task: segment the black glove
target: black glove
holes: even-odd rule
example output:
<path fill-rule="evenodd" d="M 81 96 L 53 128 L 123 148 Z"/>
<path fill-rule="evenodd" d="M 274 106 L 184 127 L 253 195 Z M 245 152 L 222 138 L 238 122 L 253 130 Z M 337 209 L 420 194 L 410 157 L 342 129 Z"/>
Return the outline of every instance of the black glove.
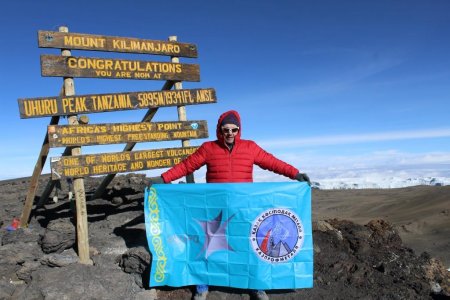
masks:
<path fill-rule="evenodd" d="M 298 173 L 295 178 L 300 182 L 305 182 L 305 181 L 307 182 L 310 187 L 311 185 L 311 183 L 309 178 L 307 174 L 305 173 Z"/>
<path fill-rule="evenodd" d="M 153 184 L 163 184 L 165 183 L 162 177 L 160 176 L 156 176 L 158 177 L 153 177 L 149 178 L 149 181 L 147 185 L 147 188 L 150 189 Z"/>

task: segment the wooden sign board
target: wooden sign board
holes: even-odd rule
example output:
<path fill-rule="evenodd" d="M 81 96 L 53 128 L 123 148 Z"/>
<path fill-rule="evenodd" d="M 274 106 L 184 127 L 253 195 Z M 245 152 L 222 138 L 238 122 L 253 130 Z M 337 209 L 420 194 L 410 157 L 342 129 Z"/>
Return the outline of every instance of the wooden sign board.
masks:
<path fill-rule="evenodd" d="M 48 139 L 50 147 L 64 147 L 77 146 L 98 145 L 124 143 L 129 143 L 157 141 L 180 140 L 207 138 L 208 134 L 207 125 L 206 121 L 179 121 L 177 122 L 162 122 L 122 123 L 86 125 L 52 125 L 48 126 Z"/>
<path fill-rule="evenodd" d="M 89 78 L 120 79 L 155 80 L 190 81 L 200 81 L 199 64 L 187 64 L 163 62 L 134 60 L 102 58 L 65 56 L 49 55 L 41 55 L 41 75 L 44 76 L 78 77 Z"/>
<path fill-rule="evenodd" d="M 124 172 L 132 172 L 145 170 L 172 167 L 182 161 L 182 159 L 197 151 L 198 147 L 185 147 L 183 148 L 171 148 L 150 150 L 107 153 L 87 155 L 54 157 L 51 158 L 51 165 L 52 179 L 55 180 L 65 177 L 82 177 L 94 175 L 114 174 Z"/>
<path fill-rule="evenodd" d="M 189 105 L 216 103 L 217 101 L 215 89 L 210 88 L 205 89 L 187 89 L 163 91 L 148 91 L 124 93 L 100 94 L 80 95 L 68 97 L 62 97 L 56 96 L 50 97 L 28 98 L 17 99 L 21 118 L 29 118 L 68 115 L 88 113 L 92 113 L 140 109 L 147 109 L 159 107 Z"/>
<path fill-rule="evenodd" d="M 160 55 L 165 55 L 181 57 L 190 57 L 194 58 L 198 57 L 196 45 L 187 43 L 172 42 L 124 37 L 109 36 L 75 33 L 69 33 L 49 31 L 38 31 L 38 45 L 42 48 L 51 48 L 72 49 L 117 52 L 136 53 Z"/>

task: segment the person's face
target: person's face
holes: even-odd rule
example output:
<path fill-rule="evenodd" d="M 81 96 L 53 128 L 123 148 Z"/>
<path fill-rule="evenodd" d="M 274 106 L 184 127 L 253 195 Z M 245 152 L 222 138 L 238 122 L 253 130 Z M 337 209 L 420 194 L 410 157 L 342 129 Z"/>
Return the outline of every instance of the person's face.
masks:
<path fill-rule="evenodd" d="M 239 127 L 233 124 L 225 124 L 225 125 L 221 127 L 221 131 L 223 136 L 224 136 L 225 140 L 226 143 L 230 144 L 234 143 L 235 138 L 239 131 Z"/>

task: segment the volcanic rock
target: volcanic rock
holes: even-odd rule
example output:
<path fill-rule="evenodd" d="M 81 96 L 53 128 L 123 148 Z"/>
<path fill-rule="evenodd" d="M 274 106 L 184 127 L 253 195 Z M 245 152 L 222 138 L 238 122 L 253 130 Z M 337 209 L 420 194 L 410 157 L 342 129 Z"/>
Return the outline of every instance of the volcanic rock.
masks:
<path fill-rule="evenodd" d="M 314 189 L 313 195 L 314 283 L 313 289 L 283 290 L 266 291 L 271 299 L 449 299 L 450 295 L 448 264 L 448 236 L 447 231 L 450 187 L 418 187 L 394 190 L 323 191 Z M 67 197 L 62 198 L 57 204 L 47 200 L 43 208 L 33 211 L 29 227 L 7 232 L 3 227 L 0 231 L 0 299 L 156 299 L 191 299 L 195 288 L 148 287 L 149 266 L 152 255 L 147 251 L 142 199 L 147 177 L 133 174 L 117 176 L 101 198 L 87 201 L 90 253 L 94 266 L 79 264 L 74 249 L 75 229 L 71 221 L 74 215 Z M 1 182 L 0 221 L 5 226 L 20 215 L 30 179 L 18 179 Z M 234 289 L 212 286 L 207 299 L 252 299 L 252 292 L 244 289 Z M 413 242 L 409 248 L 401 240 L 405 234 L 426 239 L 431 255 L 422 249 L 416 254 Z M 102 178 L 85 178 L 86 193 L 92 194 L 99 185 Z M 48 176 L 40 176 L 38 194 L 45 187 Z M 119 197 L 125 201 L 119 206 L 111 204 L 112 197 Z M 420 231 L 427 226 L 435 226 L 432 231 Z M 433 255 L 441 255 L 447 265 Z M 374 213 L 368 219 L 362 214 Z M 67 193 L 66 185 L 62 185 L 63 193 Z M 120 187 L 113 188 L 119 181 Z M 390 217 L 389 223 L 384 217 Z"/>
<path fill-rule="evenodd" d="M 40 242 L 44 253 L 51 253 L 55 252 L 60 253 L 66 249 L 73 247 L 75 243 L 76 234 L 75 233 L 75 228 L 73 224 L 66 220 L 57 220 L 50 222 L 45 233 Z"/>
<path fill-rule="evenodd" d="M 143 247 L 137 247 L 129 250 L 120 257 L 119 261 L 119 265 L 124 272 L 131 274 L 135 278 L 135 282 L 141 287 L 148 287 L 150 267 L 151 255 L 147 249 Z"/>
<path fill-rule="evenodd" d="M 111 269 L 79 264 L 75 264 L 66 267 L 45 269 L 39 269 L 32 273 L 33 280 L 26 288 L 18 299 L 133 299 L 132 295 L 139 292 L 140 288 L 135 284 L 133 280 L 119 269 L 112 271 Z"/>
<path fill-rule="evenodd" d="M 73 249 L 69 249 L 67 250 L 66 250 L 61 253 L 54 253 L 46 255 L 45 255 L 40 259 L 40 263 L 51 267 L 62 267 L 70 265 L 79 262 L 79 259 L 77 255 Z"/>

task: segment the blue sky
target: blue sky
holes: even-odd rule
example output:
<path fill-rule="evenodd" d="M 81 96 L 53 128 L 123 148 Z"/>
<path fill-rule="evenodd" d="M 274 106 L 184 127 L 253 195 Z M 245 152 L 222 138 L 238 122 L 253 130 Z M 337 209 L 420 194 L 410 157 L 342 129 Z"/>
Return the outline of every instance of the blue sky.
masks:
<path fill-rule="evenodd" d="M 268 151 L 308 173 L 314 179 L 362 177 L 373 178 L 431 176 L 450 177 L 450 13 L 450 1 L 437 1 L 177 1 L 5 1 L 0 4 L 1 62 L 3 70 L 0 74 L 2 105 L 0 121 L 3 129 L 3 146 L 0 152 L 0 179 L 31 176 L 50 118 L 20 119 L 16 99 L 58 95 L 62 82 L 61 78 L 40 77 L 40 54 L 60 54 L 58 49 L 40 49 L 37 45 L 37 30 L 56 30 L 64 24 L 73 32 L 164 40 L 175 34 L 179 41 L 198 44 L 199 59 L 181 58 L 180 62 L 199 63 L 201 72 L 201 83 L 183 83 L 184 88 L 215 88 L 219 99 L 217 104 L 192 106 L 187 108 L 188 120 L 207 120 L 212 139 L 217 118 L 224 111 L 231 109 L 239 111 L 243 120 L 243 138 L 254 140 Z M 75 78 L 76 94 L 86 94 L 150 90 L 160 90 L 163 81 L 86 79 Z M 146 111 L 89 114 L 91 123 L 120 122 L 136 122 L 141 120 Z M 169 60 L 165 57 L 72 50 L 73 56 L 114 57 L 148 60 Z M 121 151 L 122 145 L 85 147 L 82 153 L 95 153 Z M 176 108 L 167 108 L 158 112 L 155 121 L 168 121 L 177 119 Z M 136 150 L 177 146 L 179 142 L 140 144 Z M 256 181 L 284 179 L 256 169 Z M 60 156 L 63 148 L 51 149 L 50 156 Z M 197 146 L 205 140 L 191 141 Z M 202 180 L 204 169 L 197 177 Z M 49 172 L 48 162 L 43 172 Z"/>

